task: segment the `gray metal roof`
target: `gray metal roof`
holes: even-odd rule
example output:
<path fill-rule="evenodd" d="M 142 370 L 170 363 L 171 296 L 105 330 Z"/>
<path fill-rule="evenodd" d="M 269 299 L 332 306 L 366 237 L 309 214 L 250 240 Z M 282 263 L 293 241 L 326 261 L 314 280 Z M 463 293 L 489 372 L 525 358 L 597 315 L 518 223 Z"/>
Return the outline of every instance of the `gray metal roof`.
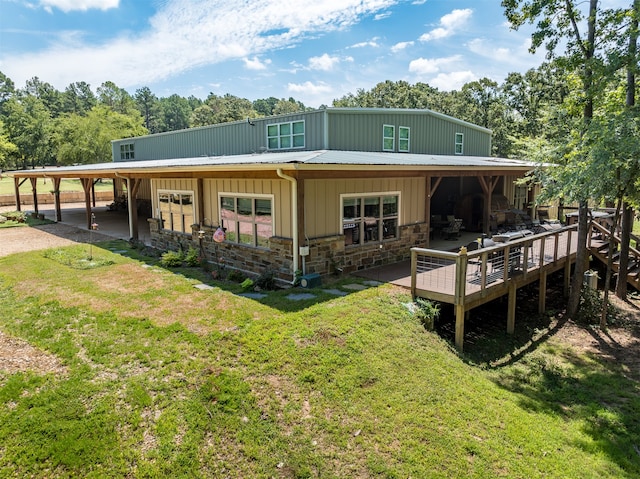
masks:
<path fill-rule="evenodd" d="M 404 169 L 418 168 L 441 169 L 459 168 L 464 169 L 496 169 L 515 170 L 532 169 L 536 167 L 536 163 L 518 160 L 490 157 L 480 157 L 456 155 L 436 155 L 401 153 L 321 150 L 317 151 L 300 151 L 224 156 L 128 161 L 46 168 L 33 170 L 13 171 L 12 176 L 54 175 L 79 173 L 94 174 L 102 172 L 108 173 L 147 170 L 163 170 L 168 168 L 182 171 L 189 170 L 200 171 L 208 169 L 227 169 L 235 166 L 244 170 L 254 168 L 269 169 L 286 165 L 333 166 L 342 167 L 354 166 L 377 167 L 398 167 Z"/>

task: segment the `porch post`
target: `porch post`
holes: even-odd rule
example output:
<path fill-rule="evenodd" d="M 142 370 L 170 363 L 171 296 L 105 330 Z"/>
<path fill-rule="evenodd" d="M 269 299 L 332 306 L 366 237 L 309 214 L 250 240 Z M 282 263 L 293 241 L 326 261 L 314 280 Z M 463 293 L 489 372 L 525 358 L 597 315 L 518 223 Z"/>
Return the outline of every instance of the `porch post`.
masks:
<path fill-rule="evenodd" d="M 427 232 L 426 243 L 427 248 L 430 246 L 431 232 L 432 225 L 431 224 L 431 175 L 427 175 L 425 185 L 425 220 Z"/>
<path fill-rule="evenodd" d="M 539 284 L 539 299 L 538 310 L 539 314 L 544 313 L 546 309 L 546 303 L 547 281 L 547 271 L 542 271 L 540 275 Z"/>
<path fill-rule="evenodd" d="M 507 334 L 513 334 L 515 329 L 515 323 L 516 301 L 516 296 L 517 288 L 514 281 L 512 280 L 509 285 L 508 294 L 508 306 L 507 329 Z"/>
<path fill-rule="evenodd" d="M 55 216 L 55 221 L 58 222 L 62 221 L 61 213 L 60 190 L 61 178 L 55 177 L 52 179 L 54 187 L 54 194 Z"/>
<path fill-rule="evenodd" d="M 141 179 L 128 178 L 127 181 L 128 207 L 129 225 L 130 237 L 137 240 L 139 236 L 138 231 L 137 199 L 138 190 L 141 183 Z"/>
<path fill-rule="evenodd" d="M 85 199 L 85 204 L 87 225 L 87 229 L 92 230 L 91 222 L 92 224 L 91 217 L 92 210 L 91 205 L 91 195 L 90 197 L 92 182 L 91 178 L 80 178 L 81 183 L 83 187 Z"/>
<path fill-rule="evenodd" d="M 37 189 L 37 178 L 33 177 L 30 180 L 32 188 L 32 195 L 33 199 L 34 211 L 37 215 L 39 212 L 38 206 Z"/>
<path fill-rule="evenodd" d="M 21 206 L 20 193 L 19 189 L 21 182 L 20 182 L 18 177 L 14 177 L 14 185 L 16 204 L 16 209 L 17 211 L 21 211 Z"/>

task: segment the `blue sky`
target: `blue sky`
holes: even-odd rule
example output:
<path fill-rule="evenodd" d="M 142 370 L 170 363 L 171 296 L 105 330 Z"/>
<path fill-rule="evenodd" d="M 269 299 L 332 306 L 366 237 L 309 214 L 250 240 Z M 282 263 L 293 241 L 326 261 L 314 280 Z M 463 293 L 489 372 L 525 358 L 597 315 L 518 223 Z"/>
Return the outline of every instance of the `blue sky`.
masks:
<path fill-rule="evenodd" d="M 279 98 L 293 97 L 308 106 L 316 107 L 361 89 L 369 90 L 381 80 L 425 82 L 442 90 L 458 89 L 467 82 L 486 77 L 501 83 L 509 72 L 523 72 L 540 64 L 544 59 L 542 54 L 533 55 L 528 52 L 530 30 L 510 31 L 498 0 L 195 0 L 0 0 L 0 70 L 22 88 L 28 79 L 36 76 L 62 90 L 71 83 L 85 80 L 94 90 L 103 82 L 110 81 L 134 94 L 136 89 L 147 85 L 159 98 L 174 94 L 204 98 L 211 92 L 220 95 L 228 93 L 252 100 L 273 96 Z"/>

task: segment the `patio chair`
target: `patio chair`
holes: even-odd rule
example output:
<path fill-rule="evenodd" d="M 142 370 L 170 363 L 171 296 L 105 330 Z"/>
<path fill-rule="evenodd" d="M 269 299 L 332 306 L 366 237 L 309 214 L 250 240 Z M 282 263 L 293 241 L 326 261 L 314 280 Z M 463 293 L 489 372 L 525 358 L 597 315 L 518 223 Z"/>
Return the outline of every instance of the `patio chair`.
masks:
<path fill-rule="evenodd" d="M 452 240 L 458 238 L 460 235 L 460 228 L 461 230 L 463 219 L 455 219 L 450 222 L 448 226 L 442 229 L 442 233 L 444 238 L 448 240 Z"/>

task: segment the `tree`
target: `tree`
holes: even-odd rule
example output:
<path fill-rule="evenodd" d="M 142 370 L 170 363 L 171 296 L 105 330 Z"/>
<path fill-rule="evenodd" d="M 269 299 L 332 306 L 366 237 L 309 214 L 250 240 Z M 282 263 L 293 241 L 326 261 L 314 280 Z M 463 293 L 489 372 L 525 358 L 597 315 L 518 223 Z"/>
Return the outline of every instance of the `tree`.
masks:
<path fill-rule="evenodd" d="M 160 104 L 157 97 L 156 97 L 147 86 L 136 90 L 134 97 L 138 109 L 142 115 L 145 127 L 152 133 L 156 133 L 161 131 L 159 124 L 160 118 Z"/>
<path fill-rule="evenodd" d="M 10 142 L 14 144 L 18 149 L 15 155 L 15 166 L 21 168 L 49 165 L 55 163 L 53 154 L 51 113 L 40 99 L 31 95 L 27 95 L 21 98 L 13 97 L 6 101 L 4 107 L 4 118 L 6 130 Z"/>
<path fill-rule="evenodd" d="M 129 93 L 125 90 L 119 87 L 114 83 L 110 81 L 105 81 L 97 90 L 98 98 L 98 102 L 109 107 L 115 112 L 127 115 L 132 113 L 137 110 L 136 107 L 135 102 Z"/>
<path fill-rule="evenodd" d="M 12 80 L 0 71 L 0 115 L 3 111 L 3 106 L 6 101 L 16 94 L 15 86 Z"/>
<path fill-rule="evenodd" d="M 159 99 L 160 113 L 160 118 L 158 124 L 159 131 L 174 131 L 189 128 L 189 121 L 192 113 L 195 108 L 191 105 L 200 105 L 202 102 L 198 99 L 196 103 L 191 99 L 186 99 L 176 94 L 174 94 L 169 97 Z"/>
<path fill-rule="evenodd" d="M 589 0 L 586 11 L 581 10 L 581 3 L 571 0 L 503 0 L 502 4 L 505 9 L 505 14 L 513 28 L 518 28 L 527 23 L 536 23 L 536 29 L 532 35 L 532 52 L 545 44 L 550 59 L 555 56 L 555 52 L 561 40 L 566 42 L 565 54 L 562 58 L 568 69 L 577 71 L 580 79 L 580 95 L 577 99 L 582 106 L 582 127 L 575 135 L 576 142 L 571 155 L 567 157 L 565 163 L 557 166 L 559 179 L 567 179 L 567 173 L 573 173 L 573 179 L 579 178 L 582 184 L 582 188 L 575 188 L 575 183 L 566 186 L 557 182 L 569 199 L 578 202 L 578 247 L 567 310 L 569 317 L 575 317 L 579 307 L 584 273 L 586 269 L 587 253 L 586 243 L 587 237 L 587 216 L 590 193 L 589 183 L 593 179 L 581 174 L 585 169 L 580 167 L 588 161 L 585 146 L 584 135 L 593 117 L 595 99 L 598 95 L 598 87 L 606 83 L 608 72 L 603 66 L 602 58 L 597 56 L 597 45 L 602 49 L 608 38 L 608 32 L 603 24 L 599 23 L 600 8 L 598 0 Z"/>
<path fill-rule="evenodd" d="M 8 169 L 12 169 L 16 166 L 11 162 L 11 157 L 15 155 L 19 151 L 15 144 L 10 141 L 8 136 L 5 132 L 3 123 L 0 120 L 0 171 Z"/>
<path fill-rule="evenodd" d="M 257 116 L 256 112 L 253 108 L 252 104 L 249 100 L 240 98 L 230 94 L 226 94 L 222 97 L 211 93 L 202 105 L 194 110 L 191 116 L 190 125 L 193 127 L 236 121 Z"/>
<path fill-rule="evenodd" d="M 307 110 L 303 103 L 295 100 L 295 99 L 291 97 L 287 100 L 281 99 L 274 106 L 272 114 L 276 115 L 281 114 L 300 112 Z"/>
<path fill-rule="evenodd" d="M 90 85 L 85 82 L 75 82 L 67 86 L 62 96 L 62 108 L 64 112 L 69 113 L 85 114 L 97 104 L 97 98 L 91 90 Z"/>
<path fill-rule="evenodd" d="M 71 114 L 58 119 L 56 127 L 56 142 L 58 163 L 65 165 L 112 162 L 111 141 L 120 138 L 125 138 L 138 136 L 148 133 L 143 126 L 139 113 L 126 115 L 113 111 L 105 105 L 98 105 L 89 111 L 87 115 Z"/>
<path fill-rule="evenodd" d="M 22 93 L 28 95 L 33 96 L 41 100 L 44 105 L 49 111 L 52 117 L 57 117 L 62 111 L 62 94 L 50 84 L 42 81 L 36 76 L 26 81 L 26 85 Z"/>

